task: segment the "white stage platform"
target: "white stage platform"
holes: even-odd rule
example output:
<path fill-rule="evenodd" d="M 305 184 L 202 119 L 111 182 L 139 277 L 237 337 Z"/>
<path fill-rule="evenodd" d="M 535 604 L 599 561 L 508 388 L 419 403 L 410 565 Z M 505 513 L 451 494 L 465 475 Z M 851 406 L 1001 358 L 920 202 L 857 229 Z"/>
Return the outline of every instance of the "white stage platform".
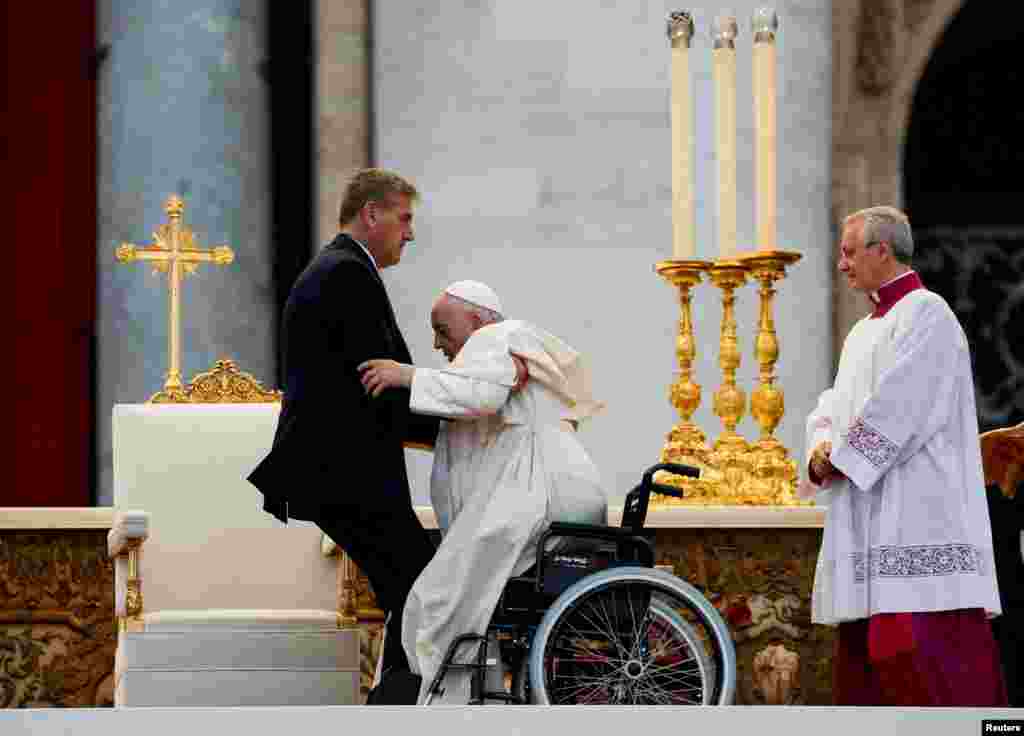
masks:
<path fill-rule="evenodd" d="M 0 711 L 0 734 L 7 736 L 183 736 L 242 734 L 246 736 L 279 736 L 283 734 L 428 734 L 432 736 L 498 736 L 560 734 L 585 734 L 589 736 L 621 736 L 687 734 L 694 736 L 754 734 L 766 736 L 881 736 L 909 734 L 916 736 L 972 736 L 985 733 L 983 719 L 1024 719 L 1024 709 L 924 709 L 730 706 L 711 708 L 636 707 L 539 707 L 513 706 L 405 708 L 342 706 L 336 707 L 244 708 L 157 708 Z M 994 734 L 1024 733 L 1023 728 L 987 731 Z"/>

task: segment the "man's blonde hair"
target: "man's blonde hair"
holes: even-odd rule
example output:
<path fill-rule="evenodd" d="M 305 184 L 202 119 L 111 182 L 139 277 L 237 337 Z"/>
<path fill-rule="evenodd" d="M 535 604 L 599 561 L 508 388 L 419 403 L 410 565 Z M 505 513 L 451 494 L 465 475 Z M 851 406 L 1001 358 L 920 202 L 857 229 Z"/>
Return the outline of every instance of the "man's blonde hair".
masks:
<path fill-rule="evenodd" d="M 343 227 L 351 222 L 368 202 L 380 202 L 390 206 L 389 198 L 398 195 L 406 195 L 415 203 L 419 198 L 419 192 L 412 183 L 394 172 L 379 168 L 365 168 L 355 172 L 346 186 L 339 213 L 339 226 Z"/>

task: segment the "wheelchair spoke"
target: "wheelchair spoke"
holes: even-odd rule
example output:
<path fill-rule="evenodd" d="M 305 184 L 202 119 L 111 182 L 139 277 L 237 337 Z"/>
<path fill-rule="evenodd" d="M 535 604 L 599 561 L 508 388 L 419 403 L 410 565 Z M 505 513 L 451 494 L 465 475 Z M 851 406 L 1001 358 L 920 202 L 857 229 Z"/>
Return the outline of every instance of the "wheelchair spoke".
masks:
<path fill-rule="evenodd" d="M 714 670 L 704 650 L 703 633 L 679 612 L 679 601 L 662 590 L 653 594 L 648 584 L 635 585 L 628 582 L 595 589 L 564 611 L 549 640 L 544 665 L 544 677 L 551 703 L 698 705 L 706 703 L 714 686 Z"/>
<path fill-rule="evenodd" d="M 593 704 L 596 698 L 602 695 L 607 699 L 609 693 L 614 691 L 615 677 L 609 676 L 597 678 L 589 678 L 581 682 L 581 678 L 573 678 L 573 684 L 567 684 L 557 690 L 558 696 L 557 702 L 563 702 L 583 704 Z"/>
<path fill-rule="evenodd" d="M 630 590 L 632 586 L 625 586 L 626 607 L 629 612 L 632 625 L 632 638 L 633 644 L 630 654 L 631 658 L 637 658 L 640 654 L 640 648 L 642 640 L 641 625 L 637 622 L 635 609 L 631 602 Z M 645 623 L 648 618 L 646 611 L 644 617 Z"/>

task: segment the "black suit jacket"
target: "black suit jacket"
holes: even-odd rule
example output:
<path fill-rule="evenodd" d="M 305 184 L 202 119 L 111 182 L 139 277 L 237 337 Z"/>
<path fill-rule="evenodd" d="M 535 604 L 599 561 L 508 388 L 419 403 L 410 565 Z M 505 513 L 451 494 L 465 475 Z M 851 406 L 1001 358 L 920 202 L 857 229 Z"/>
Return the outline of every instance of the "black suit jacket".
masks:
<path fill-rule="evenodd" d="M 995 484 L 987 486 L 986 491 L 992 531 L 993 552 L 1001 603 L 1005 614 L 1012 610 L 1016 612 L 1024 607 L 1024 558 L 1022 560 L 1021 533 L 1024 528 L 1024 482 L 1018 484 L 1015 497 L 1011 499 L 1005 497 L 999 487 Z M 1009 617 L 1005 615 L 995 621 L 1006 621 Z"/>
<path fill-rule="evenodd" d="M 343 233 L 319 253 L 295 282 L 284 310 L 281 329 L 282 357 L 285 380 L 283 403 L 271 451 L 247 478 L 264 494 L 264 509 L 285 523 L 288 518 L 318 520 L 334 506 L 390 508 L 396 503 L 411 504 L 402 441 L 434 443 L 439 421 L 409 413 L 409 390 L 389 389 L 376 399 L 366 396 L 356 367 L 366 359 L 383 358 L 411 364 L 411 358 L 380 276 L 362 246 Z"/>

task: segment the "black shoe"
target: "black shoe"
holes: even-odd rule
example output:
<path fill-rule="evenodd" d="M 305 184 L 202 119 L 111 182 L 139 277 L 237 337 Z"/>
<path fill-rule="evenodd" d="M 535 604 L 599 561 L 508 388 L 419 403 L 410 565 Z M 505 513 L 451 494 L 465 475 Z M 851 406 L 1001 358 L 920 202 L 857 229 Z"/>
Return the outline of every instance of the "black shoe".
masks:
<path fill-rule="evenodd" d="M 407 669 L 392 669 L 382 673 L 381 682 L 369 692 L 366 703 L 368 705 L 416 705 L 422 682 L 422 678 Z"/>

